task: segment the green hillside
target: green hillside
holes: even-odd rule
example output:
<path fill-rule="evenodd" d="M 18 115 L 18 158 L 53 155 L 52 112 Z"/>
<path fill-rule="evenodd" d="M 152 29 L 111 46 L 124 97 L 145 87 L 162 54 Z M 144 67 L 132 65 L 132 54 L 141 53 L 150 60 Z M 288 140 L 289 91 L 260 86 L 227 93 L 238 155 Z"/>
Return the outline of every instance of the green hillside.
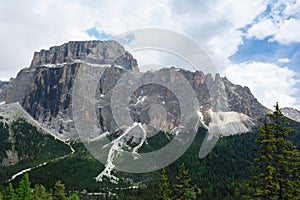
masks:
<path fill-rule="evenodd" d="M 53 136 L 45 134 L 42 131 L 28 123 L 23 119 L 19 119 L 9 122 L 3 118 L 1 118 L 0 123 L 0 159 L 1 163 L 0 168 L 0 184 L 5 184 L 14 174 L 23 170 L 27 168 L 33 167 L 50 161 L 54 159 L 60 158 L 71 153 L 71 150 L 69 146 L 60 141 L 55 139 Z M 12 165 L 8 163 L 4 164 L 4 160 L 7 160 L 10 156 L 6 155 L 8 151 L 13 153 L 17 163 L 11 166 Z"/>

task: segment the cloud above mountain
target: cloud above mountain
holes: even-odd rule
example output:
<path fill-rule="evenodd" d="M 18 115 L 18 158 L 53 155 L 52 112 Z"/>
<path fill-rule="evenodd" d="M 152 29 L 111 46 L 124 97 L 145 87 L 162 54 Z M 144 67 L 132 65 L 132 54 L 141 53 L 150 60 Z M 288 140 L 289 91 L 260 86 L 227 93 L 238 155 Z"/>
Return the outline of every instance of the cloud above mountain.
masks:
<path fill-rule="evenodd" d="M 248 62 L 250 63 L 233 64 L 226 69 L 224 73 L 226 77 L 234 82 L 237 82 L 243 85 L 247 85 L 251 90 L 254 95 L 267 106 L 271 109 L 275 102 L 280 102 L 280 106 L 283 107 L 293 105 L 297 105 L 297 100 L 294 96 L 298 90 L 295 85 L 300 82 L 296 77 L 296 73 L 286 67 L 280 67 L 277 65 L 272 63 L 254 62 Z"/>

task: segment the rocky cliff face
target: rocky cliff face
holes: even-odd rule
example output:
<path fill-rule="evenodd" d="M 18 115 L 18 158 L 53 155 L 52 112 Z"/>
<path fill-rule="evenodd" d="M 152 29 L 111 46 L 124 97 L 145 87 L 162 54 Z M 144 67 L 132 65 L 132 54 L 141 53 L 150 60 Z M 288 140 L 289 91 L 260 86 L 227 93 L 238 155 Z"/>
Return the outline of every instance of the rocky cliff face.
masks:
<path fill-rule="evenodd" d="M 8 83 L 9 82 L 1 81 L 0 82 L 0 88 L 1 88 L 5 87 Z"/>
<path fill-rule="evenodd" d="M 80 62 L 86 62 L 94 64 L 102 64 L 115 65 L 119 66 L 125 70 L 130 70 L 138 73 L 137 61 L 118 43 L 114 41 L 86 41 L 82 42 L 71 42 L 58 46 L 52 47 L 48 50 L 42 50 L 39 52 L 35 52 L 30 67 L 22 70 L 18 73 L 17 77 L 6 84 L 5 91 L 0 92 L 1 101 L 6 101 L 7 104 L 12 103 L 19 102 L 26 111 L 28 112 L 43 125 L 47 127 L 51 130 L 60 133 L 65 138 L 74 138 L 74 131 L 71 118 L 71 101 L 72 87 Z"/>
<path fill-rule="evenodd" d="M 153 77 L 163 71 L 162 81 L 167 80 L 172 84 L 184 85 L 184 83 L 180 83 L 181 80 L 176 78 L 174 74 L 179 73 L 187 80 L 192 88 L 195 92 L 199 104 L 198 108 L 200 112 L 205 112 L 211 109 L 215 112 L 222 111 L 227 112 L 231 111 L 245 114 L 254 119 L 262 118 L 268 110 L 258 102 L 256 98 L 251 93 L 249 88 L 235 85 L 225 78 L 223 78 L 217 73 L 214 78 L 211 74 L 204 75 L 201 71 L 192 72 L 181 69 L 169 68 L 167 69 L 162 69 L 158 71 L 141 73 L 133 73 L 131 76 L 135 78 L 135 82 L 143 82 L 145 79 Z M 147 124 L 153 123 L 150 115 L 151 105 L 158 105 L 167 112 L 165 117 L 166 121 L 163 128 L 164 131 L 171 131 L 176 127 L 180 126 L 180 121 L 177 116 L 181 116 L 180 104 L 185 103 L 186 102 L 181 102 L 174 92 L 160 84 L 152 84 L 150 85 L 145 85 L 135 90 L 129 98 L 127 106 L 130 110 L 131 117 L 135 122 L 139 122 Z M 99 92 L 96 96 L 98 100 L 98 106 L 101 127 L 103 131 L 115 132 L 119 128 L 116 124 L 113 118 L 111 105 L 112 92 L 121 77 L 127 72 L 111 66 L 102 77 L 100 80 L 100 88 L 98 88 Z M 181 93 L 184 94 L 184 87 L 176 89 Z M 134 84 L 129 81 L 127 84 L 127 89 L 133 86 L 129 84 Z M 163 116 L 154 116 L 158 119 L 163 118 Z M 161 120 L 157 120 L 158 124 Z"/>
<path fill-rule="evenodd" d="M 73 82 L 74 82 L 78 67 L 81 64 L 77 63 L 67 64 L 62 67 L 57 68 L 39 67 L 36 68 L 33 75 L 33 79 L 28 93 L 24 98 L 22 102 L 22 105 L 25 110 L 45 127 L 56 133 L 63 134 L 67 138 L 74 138 L 74 131 L 72 123 L 70 123 L 72 113 L 71 112 L 71 99 Z"/>
<path fill-rule="evenodd" d="M 300 111 L 296 109 L 287 107 L 283 108 L 281 110 L 283 114 L 284 115 L 289 118 L 295 121 L 300 122 Z"/>
<path fill-rule="evenodd" d="M 125 51 L 123 46 L 118 43 L 114 41 L 71 41 L 60 46 L 56 46 L 52 47 L 48 50 L 42 50 L 39 52 L 35 52 L 31 63 L 30 70 L 34 70 L 38 66 L 52 66 L 56 67 L 58 64 L 63 65 L 61 64 L 71 63 L 77 60 L 87 61 L 91 63 L 104 64 L 112 64 L 119 65 L 127 69 L 131 70 L 138 71 L 137 62 L 132 56 L 132 55 Z"/>
<path fill-rule="evenodd" d="M 142 83 L 148 77 L 153 77 L 163 71 L 163 75 L 160 81 L 168 81 L 172 84 L 178 83 L 180 86 L 180 80 L 176 79 L 175 74 L 179 73 L 186 79 L 194 91 L 199 102 L 199 108 L 202 113 L 210 109 L 215 112 L 222 111 L 226 112 L 233 111 L 246 114 L 254 119 L 261 117 L 267 112 L 266 108 L 260 104 L 247 87 L 243 87 L 233 84 L 228 80 L 217 75 L 213 76 L 209 74 L 206 75 L 201 72 L 192 72 L 180 69 L 172 68 L 164 69 L 154 72 L 138 72 L 137 62 L 121 45 L 114 41 L 89 41 L 85 42 L 71 42 L 35 53 L 30 67 L 19 72 L 18 76 L 8 84 L 5 99 L 7 103 L 19 102 L 28 113 L 41 124 L 57 134 L 60 138 L 67 139 L 73 139 L 77 138 L 72 117 L 72 94 L 75 78 L 78 74 L 78 69 L 85 63 L 98 64 L 103 67 L 105 71 L 98 83 L 95 97 L 98 103 L 96 108 L 98 116 L 99 123 L 103 131 L 115 132 L 118 128 L 112 114 L 111 103 L 112 92 L 120 79 L 125 73 L 130 75 L 133 81 Z M 151 123 L 151 105 L 155 104 L 166 110 L 165 116 L 166 120 L 163 130 L 169 131 L 180 125 L 180 122 L 176 116 L 180 116 L 180 99 L 169 89 L 159 84 L 150 84 L 137 89 L 129 96 L 127 104 L 131 117 L 134 121 L 148 124 Z M 131 88 L 132 84 L 130 80 L 127 84 L 127 88 Z M 164 116 L 154 116 L 158 119 Z M 184 90 L 184 88 L 179 88 L 179 90 Z"/>
<path fill-rule="evenodd" d="M 25 68 L 19 72 L 16 78 L 11 80 L 7 85 L 7 89 L 0 92 L 0 99 L 4 100 L 8 103 L 21 102 L 19 103 L 23 104 L 26 96 L 30 93 L 32 88 L 35 87 L 34 84 L 36 77 L 35 77 L 41 71 L 40 67 L 53 68 L 60 72 L 59 68 L 67 64 L 70 64 L 79 61 L 90 62 L 88 63 L 119 65 L 126 69 L 134 71 L 138 71 L 137 62 L 120 44 L 114 41 L 85 41 L 83 42 L 72 42 L 66 43 L 60 46 L 51 47 L 49 50 L 43 50 L 34 53 L 33 59 L 29 68 Z M 53 74 L 47 74 L 51 76 Z"/>
<path fill-rule="evenodd" d="M 30 88 L 33 78 L 34 72 L 29 70 L 26 68 L 25 68 L 18 73 L 16 78 L 11 80 L 7 86 L 7 90 L 5 99 L 6 103 L 13 103 L 17 102 L 22 103 L 27 94 L 30 92 Z"/>
<path fill-rule="evenodd" d="M 6 82 L 0 81 L 0 102 L 1 102 L 5 101 L 7 89 L 8 82 Z"/>

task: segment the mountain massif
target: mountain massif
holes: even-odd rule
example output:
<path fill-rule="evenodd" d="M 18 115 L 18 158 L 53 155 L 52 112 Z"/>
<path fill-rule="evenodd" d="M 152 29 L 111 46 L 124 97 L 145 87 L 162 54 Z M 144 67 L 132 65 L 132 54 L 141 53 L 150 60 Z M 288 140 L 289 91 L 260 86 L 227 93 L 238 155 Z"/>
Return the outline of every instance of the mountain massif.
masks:
<path fill-rule="evenodd" d="M 251 93 L 249 88 L 233 84 L 228 79 L 220 77 L 220 75 L 203 74 L 201 71 L 192 72 L 181 69 L 171 68 L 163 69 L 156 71 L 139 72 L 137 62 L 121 45 L 114 41 L 87 41 L 83 42 L 71 42 L 58 46 L 52 47 L 48 50 L 43 50 L 34 54 L 30 67 L 22 69 L 17 76 L 8 83 L 0 83 L 0 100 L 4 101 L 8 104 L 17 102 L 36 120 L 43 126 L 55 133 L 59 137 L 63 139 L 76 139 L 77 137 L 72 116 L 72 94 L 74 82 L 79 68 L 85 63 L 97 64 L 106 69 L 99 82 L 97 87 L 96 98 L 98 102 L 99 117 L 100 125 L 103 131 L 115 132 L 118 128 L 113 119 L 111 108 L 110 109 L 112 91 L 122 76 L 126 73 L 130 73 L 135 82 L 141 82 L 148 77 L 153 77 L 157 74 L 163 72 L 162 80 L 170 80 L 171 84 L 175 84 L 176 78 L 174 74 L 179 73 L 187 80 L 194 91 L 199 103 L 199 110 L 204 113 L 210 109 L 214 112 L 233 112 L 242 113 L 248 116 L 255 121 L 264 115 L 268 110 L 262 105 L 257 100 Z M 130 97 L 129 105 L 131 116 L 135 122 L 149 123 L 150 119 L 148 113 L 150 105 L 154 103 L 159 104 L 167 110 L 167 118 L 164 129 L 166 131 L 170 131 L 180 125 L 173 116 L 178 116 L 180 102 L 171 90 L 158 84 L 152 84 L 151 86 L 147 85 L 137 89 Z"/>
<path fill-rule="evenodd" d="M 78 134 L 75 122 L 78 110 L 74 109 L 74 102 L 84 105 L 89 102 L 93 102 L 96 119 L 86 117 L 92 121 L 95 120 L 99 129 L 105 134 L 113 144 L 133 144 L 142 152 L 154 151 L 169 143 L 183 126 L 183 119 L 191 117 L 185 115 L 196 115 L 197 119 L 196 135 L 188 150 L 177 160 L 166 168 L 172 183 L 176 178 L 176 173 L 180 162 L 184 162 L 191 173 L 191 178 L 200 199 L 240 199 L 243 192 L 241 181 L 254 172 L 252 160 L 254 156 L 252 151 L 257 134 L 256 128 L 269 110 L 254 97 L 249 88 L 234 84 L 218 74 L 205 74 L 200 71 L 191 71 L 172 67 L 151 71 L 141 72 L 138 67 L 138 61 L 118 43 L 114 41 L 73 41 L 35 53 L 30 66 L 21 70 L 16 77 L 7 82 L 0 82 L 0 190 L 10 182 L 16 183 L 24 172 L 28 172 L 34 184 L 42 183 L 49 189 L 59 179 L 66 183 L 67 191 L 79 193 L 82 199 L 155 199 L 159 177 L 159 173 L 134 174 L 108 171 L 121 179 L 117 186 L 105 178 L 100 182 L 96 182 L 99 172 L 105 172 L 110 161 L 103 165 L 88 152 Z M 87 66 L 101 69 L 102 74 L 87 73 L 83 88 L 77 89 L 78 81 Z M 132 131 L 134 126 L 139 127 L 144 131 L 151 134 L 151 128 L 158 128 L 158 134 L 145 139 L 143 135 Z M 211 140 L 216 143 L 208 144 L 208 149 L 212 151 L 202 157 L 198 154 L 201 144 Z M 285 108 L 281 111 L 295 121 L 299 120 L 299 111 Z M 128 127 L 119 126 L 120 121 L 126 121 L 129 117 L 133 125 Z M 299 133 L 293 137 L 299 147 Z M 86 96 L 86 91 L 90 91 L 94 87 L 94 94 Z M 299 130 L 299 124 L 292 120 L 292 125 Z M 192 105 L 190 99 L 194 96 L 197 101 Z M 186 91 L 192 91 L 193 95 L 188 96 Z M 127 112 L 118 114 L 123 109 Z M 124 141 L 118 139 L 124 136 Z M 221 137 L 218 141 L 212 139 Z M 252 132 L 247 134 L 239 133 Z"/>

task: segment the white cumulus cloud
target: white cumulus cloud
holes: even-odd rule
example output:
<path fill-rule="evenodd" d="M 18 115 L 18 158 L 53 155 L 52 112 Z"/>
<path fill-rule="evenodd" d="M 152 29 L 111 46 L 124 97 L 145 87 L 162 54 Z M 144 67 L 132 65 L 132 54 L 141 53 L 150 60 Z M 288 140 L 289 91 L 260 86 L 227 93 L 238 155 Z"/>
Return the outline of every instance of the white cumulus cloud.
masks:
<path fill-rule="evenodd" d="M 265 19 L 267 20 L 261 21 L 255 24 L 248 30 L 247 35 L 249 38 L 254 37 L 261 40 L 261 39 L 265 39 L 267 37 L 276 33 L 277 29 L 277 28 L 273 22 L 269 19 Z"/>
<path fill-rule="evenodd" d="M 270 108 L 278 101 L 281 107 L 288 106 L 292 106 L 297 107 L 297 100 L 294 96 L 297 91 L 296 84 L 299 82 L 296 78 L 296 73 L 286 67 L 281 67 L 273 63 L 253 62 L 247 62 L 249 63 L 234 64 L 230 65 L 224 72 L 224 75 L 229 78 L 232 82 L 246 86 L 248 86 L 254 95 L 264 105 Z"/>
<path fill-rule="evenodd" d="M 287 58 L 280 58 L 279 57 L 278 62 L 283 63 L 288 63 L 292 60 L 291 59 Z"/>
<path fill-rule="evenodd" d="M 270 1 L 270 11 L 261 16 L 259 16 L 256 22 L 252 24 L 246 33 L 247 38 L 255 38 L 260 40 L 265 38 L 270 37 L 270 42 L 276 41 L 282 44 L 289 44 L 295 42 L 300 42 L 300 9 L 299 11 L 300 5 L 300 0 L 292 1 L 279 0 L 275 2 Z"/>
<path fill-rule="evenodd" d="M 300 42 L 300 21 L 299 19 L 291 18 L 292 19 L 285 20 L 280 24 L 280 28 L 276 31 L 276 33 L 272 39 L 272 40 L 277 41 L 283 44 L 289 44 L 293 42 Z"/>

